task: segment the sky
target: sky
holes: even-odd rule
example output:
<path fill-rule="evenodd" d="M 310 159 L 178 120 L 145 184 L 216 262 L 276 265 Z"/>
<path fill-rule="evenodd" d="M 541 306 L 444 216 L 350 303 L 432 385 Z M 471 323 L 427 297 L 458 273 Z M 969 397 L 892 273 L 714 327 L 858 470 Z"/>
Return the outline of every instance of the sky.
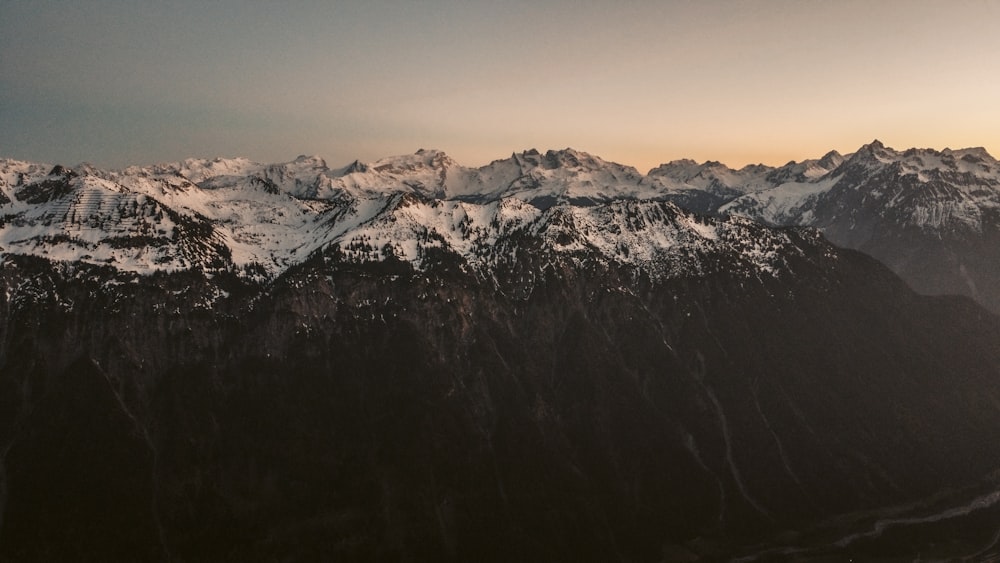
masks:
<path fill-rule="evenodd" d="M 118 0 L 0 0 L 0 157 L 73 165 L 82 162 L 111 167 L 172 161 L 190 157 L 242 156 L 263 162 L 284 162 L 303 154 L 320 155 L 332 166 L 435 148 L 472 167 L 524 150 L 573 148 L 645 170 L 673 159 L 717 160 L 734 167 L 817 158 L 833 148 L 845 154 L 876 138 L 895 149 L 983 146 L 1000 157 L 1000 0 L 762 0 L 758 1 L 574 0 L 408 0 L 404 1 Z"/>

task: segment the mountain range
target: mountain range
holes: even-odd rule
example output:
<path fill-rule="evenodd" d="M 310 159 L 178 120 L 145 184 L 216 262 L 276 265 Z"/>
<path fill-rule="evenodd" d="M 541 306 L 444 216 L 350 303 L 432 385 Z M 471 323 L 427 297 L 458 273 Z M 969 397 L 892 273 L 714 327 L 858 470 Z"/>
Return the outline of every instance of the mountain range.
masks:
<path fill-rule="evenodd" d="M 182 269 L 193 264 L 254 273 L 270 280 L 319 249 L 332 244 L 345 247 L 368 236 L 373 260 L 391 240 L 410 262 L 424 243 L 413 238 L 422 229 L 443 237 L 442 244 L 468 253 L 476 244 L 488 246 L 500 231 L 490 223 L 531 224 L 561 202 L 582 214 L 595 205 L 619 201 L 668 201 L 703 215 L 746 217 L 773 226 L 812 226 L 837 245 L 857 249 L 880 259 L 922 294 L 967 294 L 995 312 L 1000 310 L 1000 164 L 983 149 L 894 151 L 876 141 L 845 157 L 833 150 L 822 158 L 775 167 L 756 165 L 734 170 L 716 162 L 673 161 L 643 173 L 572 149 L 542 153 L 532 150 L 476 168 L 462 167 L 438 150 L 330 169 L 320 157 L 300 157 L 292 162 L 264 165 L 241 159 L 192 160 L 106 172 L 84 164 L 71 169 L 8 160 L 0 161 L 0 245 L 5 253 L 42 255 L 64 260 L 112 264 L 119 269 L 138 272 Z M 384 218 L 397 215 L 404 196 L 419 202 L 420 216 L 410 212 L 410 232 L 387 232 Z"/>
<path fill-rule="evenodd" d="M 646 173 L 574 150 L 522 152 L 479 168 L 462 167 L 438 150 L 333 168 L 314 156 L 274 165 L 222 158 L 111 170 L 0 160 L 0 558 L 12 560 L 431 560 L 664 561 L 989 556 L 997 554 L 1000 452 L 991 442 L 1000 429 L 1000 318 L 986 309 L 998 305 L 993 253 L 1000 165 L 982 149 L 893 151 L 874 141 L 848 156 L 832 152 L 815 161 L 732 170 L 718 163 L 671 162 Z"/>

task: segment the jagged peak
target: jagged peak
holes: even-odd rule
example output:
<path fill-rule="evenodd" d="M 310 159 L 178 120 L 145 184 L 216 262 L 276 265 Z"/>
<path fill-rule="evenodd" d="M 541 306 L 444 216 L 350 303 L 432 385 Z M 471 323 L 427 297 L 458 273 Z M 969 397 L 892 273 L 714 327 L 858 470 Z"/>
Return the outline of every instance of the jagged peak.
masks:
<path fill-rule="evenodd" d="M 845 157 L 842 154 L 835 150 L 830 150 L 816 163 L 824 168 L 831 169 L 841 164 L 845 161 Z"/>
<path fill-rule="evenodd" d="M 652 170 L 668 169 L 672 167 L 689 166 L 698 166 L 698 164 L 695 160 L 688 158 L 684 158 L 680 159 L 677 159 L 661 164 Z"/>
<path fill-rule="evenodd" d="M 99 170 L 89 162 L 82 162 L 73 167 L 72 171 L 80 176 L 91 176 L 100 175 L 101 171 Z"/>
<path fill-rule="evenodd" d="M 572 149 L 567 148 L 560 150 L 549 150 L 545 151 L 545 160 L 546 168 L 555 168 L 576 167 L 581 166 L 582 162 L 578 153 Z"/>
<path fill-rule="evenodd" d="M 573 147 L 568 147 L 561 149 L 550 149 L 546 151 L 546 155 L 558 155 L 574 156 L 581 157 L 579 156 L 589 157 L 589 154 L 572 148 Z"/>
<path fill-rule="evenodd" d="M 586 152 L 567 147 L 567 148 L 556 150 L 547 150 L 540 164 L 546 168 L 551 169 L 556 169 L 560 168 L 573 169 L 595 170 L 607 167 L 626 167 L 623 165 L 606 161 L 598 157 Z"/>
<path fill-rule="evenodd" d="M 213 166 L 223 166 L 233 164 L 242 164 L 253 163 L 250 159 L 243 157 L 229 157 L 215 156 L 217 157 L 208 158 L 190 157 L 179 162 L 184 165 L 208 167 Z"/>
<path fill-rule="evenodd" d="M 572 147 L 559 150 L 548 150 L 545 154 L 545 162 L 550 168 L 571 167 L 580 167 L 586 162 L 593 159 L 589 155 L 575 151 Z"/>
<path fill-rule="evenodd" d="M 380 159 L 368 165 L 369 169 L 379 172 L 401 173 L 403 172 L 429 168 L 437 170 L 441 170 L 460 166 L 442 150 L 421 148 L 411 155 L 399 155 Z"/>
<path fill-rule="evenodd" d="M 324 159 L 316 155 L 299 155 L 289 164 L 294 164 L 311 165 L 318 168 L 327 168 L 327 164 Z"/>
<path fill-rule="evenodd" d="M 363 163 L 356 159 L 350 164 L 342 170 L 342 174 L 346 175 L 356 173 L 364 173 L 369 171 L 369 166 Z"/>
<path fill-rule="evenodd" d="M 739 169 L 738 172 L 745 174 L 758 174 L 771 171 L 774 167 L 766 165 L 762 163 L 757 163 L 753 164 L 748 164 Z"/>
<path fill-rule="evenodd" d="M 885 146 L 880 140 L 876 139 L 871 142 L 862 146 L 854 153 L 849 157 L 848 161 L 855 163 L 865 163 L 868 165 L 875 163 L 887 164 L 896 159 L 901 154 L 894 150 Z"/>
<path fill-rule="evenodd" d="M 511 159 L 514 163 L 523 168 L 526 165 L 538 165 L 541 160 L 541 153 L 535 148 L 531 148 L 522 151 L 519 155 L 517 152 L 512 153 Z M 501 161 L 495 161 L 491 164 L 499 163 Z"/>
<path fill-rule="evenodd" d="M 445 152 L 438 149 L 419 149 L 414 155 L 422 157 L 427 164 L 436 167 L 447 167 L 458 166 L 458 163 Z"/>
<path fill-rule="evenodd" d="M 871 151 L 885 149 L 886 147 L 881 141 L 876 138 L 868 144 L 862 146 L 861 148 L 864 149 L 873 150 Z"/>
<path fill-rule="evenodd" d="M 55 164 L 48 172 L 48 176 L 64 176 L 70 174 L 76 174 L 72 169 L 69 169 L 59 164 Z"/>
<path fill-rule="evenodd" d="M 985 148 L 980 146 L 981 147 L 970 147 L 956 150 L 944 149 L 959 158 L 969 161 L 989 161 L 996 162 L 996 160 Z"/>
<path fill-rule="evenodd" d="M 650 170 L 647 175 L 657 177 L 667 177 L 684 181 L 689 180 L 707 171 L 726 170 L 730 170 L 726 166 L 717 161 L 707 161 L 699 163 L 692 159 L 685 158 L 670 161 L 655 168 Z"/>
<path fill-rule="evenodd" d="M 535 148 L 524 150 L 519 154 L 514 152 L 509 159 L 521 167 L 531 168 L 536 167 L 546 170 L 569 169 L 583 169 L 592 170 L 614 164 L 586 152 L 567 147 L 562 149 L 549 149 L 543 154 Z"/>
<path fill-rule="evenodd" d="M 212 158 L 188 158 L 178 162 L 157 165 L 153 168 L 172 169 L 183 172 L 187 171 L 205 178 L 222 175 L 228 175 L 241 173 L 251 168 L 260 168 L 260 164 L 244 157 L 216 157 Z"/>

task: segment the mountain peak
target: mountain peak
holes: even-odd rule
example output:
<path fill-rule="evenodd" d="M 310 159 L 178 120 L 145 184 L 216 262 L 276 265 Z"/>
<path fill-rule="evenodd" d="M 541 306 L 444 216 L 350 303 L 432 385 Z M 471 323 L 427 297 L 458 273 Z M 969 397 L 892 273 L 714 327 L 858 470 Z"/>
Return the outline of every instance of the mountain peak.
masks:
<path fill-rule="evenodd" d="M 892 149 L 887 147 L 880 140 L 876 139 L 871 142 L 860 147 L 850 158 L 850 161 L 868 163 L 879 163 L 886 164 L 893 160 L 898 153 Z"/>
<path fill-rule="evenodd" d="M 384 158 L 373 163 L 368 167 L 378 172 L 402 173 L 422 169 L 442 170 L 459 166 L 454 160 L 441 150 L 421 148 L 411 155 L 402 155 Z"/>
<path fill-rule="evenodd" d="M 421 149 L 417 151 L 416 155 L 423 157 L 425 162 L 430 166 L 434 168 L 449 168 L 459 166 L 458 163 L 443 151 L 436 149 Z"/>
<path fill-rule="evenodd" d="M 57 164 L 52 167 L 48 173 L 49 176 L 63 176 L 73 172 L 72 171 L 59 164 Z"/>
<path fill-rule="evenodd" d="M 567 148 L 559 150 L 548 150 L 545 155 L 546 161 L 551 164 L 553 168 L 565 166 L 572 166 L 577 167 L 582 165 L 586 162 L 591 164 L 595 159 L 589 154 L 577 151 L 571 148 Z"/>
<path fill-rule="evenodd" d="M 955 155 L 964 160 L 972 162 L 996 162 L 996 159 L 983 147 L 972 147 L 953 151 Z"/>
<path fill-rule="evenodd" d="M 326 168 L 327 164 L 324 159 L 316 155 L 300 155 L 291 162 L 295 164 L 308 165 L 319 168 Z"/>
<path fill-rule="evenodd" d="M 353 162 L 343 169 L 342 173 L 343 175 L 355 173 L 363 173 L 368 171 L 369 167 L 365 164 L 356 159 Z"/>
<path fill-rule="evenodd" d="M 438 149 L 426 149 L 420 148 L 413 154 L 422 158 L 425 162 L 432 163 L 436 162 L 439 163 L 447 163 L 450 165 L 458 165 L 449 155 L 443 151 Z"/>
<path fill-rule="evenodd" d="M 446 156 L 445 152 L 438 149 L 428 149 L 420 148 L 413 154 L 427 157 Z"/>
<path fill-rule="evenodd" d="M 672 177 L 689 177 L 694 175 L 700 170 L 700 166 L 695 160 L 687 158 L 677 159 L 662 164 L 648 171 L 647 176 L 655 177 L 659 176 Z"/>
<path fill-rule="evenodd" d="M 842 164 L 845 160 L 844 156 L 835 150 L 831 150 L 822 157 L 817 163 L 820 166 L 825 169 L 830 170 Z"/>
<path fill-rule="evenodd" d="M 82 162 L 73 167 L 73 170 L 76 174 L 81 176 L 98 175 L 99 173 L 98 169 L 88 162 Z"/>

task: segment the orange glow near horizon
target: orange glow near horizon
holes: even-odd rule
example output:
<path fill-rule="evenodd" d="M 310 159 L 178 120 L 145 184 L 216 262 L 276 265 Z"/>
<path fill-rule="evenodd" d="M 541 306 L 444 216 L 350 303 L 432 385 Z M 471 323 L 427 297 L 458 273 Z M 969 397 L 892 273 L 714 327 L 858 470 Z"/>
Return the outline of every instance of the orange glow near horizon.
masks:
<path fill-rule="evenodd" d="M 982 146 L 996 156 L 1000 153 L 1000 77 L 991 58 L 1000 51 L 1000 3 L 974 0 L 943 2 L 912 0 L 809 2 L 782 0 L 699 2 L 520 0 L 497 4 L 437 0 L 421 3 L 306 0 L 293 6 L 180 0 L 171 8 L 97 0 L 80 5 L 40 0 L 6 5 L 0 29 L 0 156 L 72 164 L 86 160 L 102 167 L 149 163 L 193 157 L 242 156 L 265 162 L 285 161 L 303 153 L 321 155 L 332 165 L 408 153 L 422 147 L 442 149 L 465 166 L 477 166 L 522 150 L 574 148 L 645 171 L 674 159 L 717 160 L 735 169 L 754 162 L 775 165 L 822 156 L 831 149 L 847 154 L 876 138 L 896 149 Z"/>

